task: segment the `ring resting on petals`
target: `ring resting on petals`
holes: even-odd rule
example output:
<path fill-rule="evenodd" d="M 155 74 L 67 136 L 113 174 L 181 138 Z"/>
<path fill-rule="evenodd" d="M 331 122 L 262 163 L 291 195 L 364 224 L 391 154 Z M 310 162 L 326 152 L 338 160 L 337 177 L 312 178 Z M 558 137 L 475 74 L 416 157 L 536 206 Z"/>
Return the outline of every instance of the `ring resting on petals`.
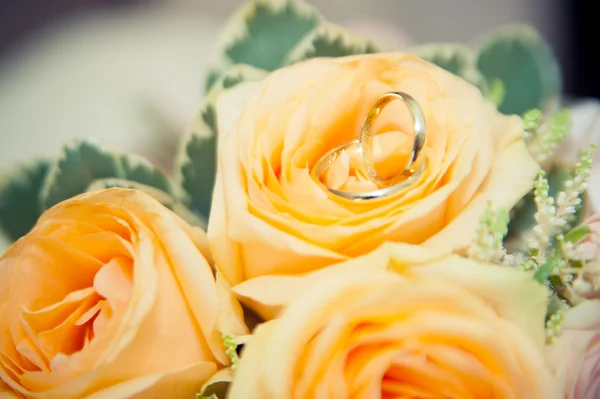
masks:
<path fill-rule="evenodd" d="M 426 137 L 426 127 L 423 111 L 415 99 L 403 92 L 389 92 L 380 97 L 369 110 L 361 128 L 360 138 L 343 144 L 329 151 L 316 163 L 311 173 L 315 181 L 335 197 L 352 201 L 361 201 L 378 199 L 389 196 L 407 187 L 420 177 L 425 165 L 422 155 Z M 372 158 L 373 150 L 372 138 L 374 124 L 385 107 L 394 100 L 402 100 L 407 106 L 413 119 L 413 131 L 414 135 L 412 151 L 407 164 L 401 172 L 389 179 L 382 178 L 375 169 Z M 359 154 L 363 168 L 370 181 L 376 184 L 379 188 L 375 190 L 357 192 L 340 190 L 329 187 L 321 181 L 321 177 L 343 152 Z"/>

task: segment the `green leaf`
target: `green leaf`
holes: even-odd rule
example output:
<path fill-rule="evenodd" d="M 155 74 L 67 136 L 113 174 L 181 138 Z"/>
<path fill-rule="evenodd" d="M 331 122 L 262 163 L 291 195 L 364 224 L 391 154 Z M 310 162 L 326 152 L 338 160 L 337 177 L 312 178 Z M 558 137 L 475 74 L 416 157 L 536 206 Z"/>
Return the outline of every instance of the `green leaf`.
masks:
<path fill-rule="evenodd" d="M 361 37 L 344 28 L 334 24 L 328 23 L 323 23 L 304 38 L 295 48 L 291 50 L 285 61 L 286 66 L 292 64 L 308 59 L 318 57 L 340 57 L 361 54 L 369 54 L 381 51 L 375 43 L 367 39 Z"/>
<path fill-rule="evenodd" d="M 133 154 L 120 155 L 126 178 L 131 181 L 139 183 L 159 189 L 168 193 L 173 193 L 174 189 L 172 183 L 165 174 L 152 165 L 147 159 Z"/>
<path fill-rule="evenodd" d="M 488 91 L 485 97 L 490 101 L 495 104 L 498 109 L 501 106 L 505 99 L 506 93 L 504 86 L 501 80 L 497 79 L 493 79 L 493 80 L 489 82 L 489 86 Z"/>
<path fill-rule="evenodd" d="M 264 70 L 272 71 L 281 67 L 289 52 L 295 46 L 310 32 L 318 26 L 321 21 L 321 17 L 315 9 L 304 2 L 293 0 L 254 0 L 234 16 L 225 32 L 223 42 L 224 54 L 232 64 L 244 64 L 251 65 Z"/>
<path fill-rule="evenodd" d="M 477 68 L 475 52 L 467 45 L 450 43 L 444 44 L 428 44 L 414 47 L 409 52 L 448 71 L 462 78 L 468 82 L 476 86 L 485 94 L 488 90 L 487 82 L 483 76 Z"/>
<path fill-rule="evenodd" d="M 218 88 L 209 96 L 211 102 L 215 102 L 223 91 L 234 87 L 241 83 L 250 81 L 253 82 L 263 80 L 268 74 L 268 72 L 262 69 L 256 68 L 250 65 L 241 64 L 230 68 L 225 72 L 217 83 Z"/>
<path fill-rule="evenodd" d="M 545 283 L 556 267 L 557 256 L 555 256 L 539 267 L 534 273 L 534 279 L 539 282 L 543 284 Z"/>
<path fill-rule="evenodd" d="M 188 137 L 185 144 L 185 155 L 180 167 L 181 185 L 183 189 L 189 196 L 188 202 L 192 209 L 204 216 L 208 216 L 210 211 L 212 196 L 212 191 L 214 186 L 216 174 L 216 156 L 217 152 L 216 143 L 217 132 L 209 127 L 208 123 L 204 128 L 213 134 L 207 137 L 198 131 L 192 132 Z M 211 114 L 215 111 L 211 106 L 207 106 L 206 112 Z"/>
<path fill-rule="evenodd" d="M 210 91 L 219 80 L 223 71 L 221 69 L 215 68 L 211 68 L 208 72 L 206 77 L 204 91 L 206 93 L 210 92 Z"/>
<path fill-rule="evenodd" d="M 580 241 L 586 236 L 591 233 L 591 228 L 587 225 L 579 225 L 571 230 L 567 233 L 565 234 L 564 241 L 567 242 L 574 243 L 574 244 Z"/>
<path fill-rule="evenodd" d="M 166 176 L 155 168 L 147 161 L 142 158 L 108 151 L 92 141 L 84 140 L 64 147 L 62 154 L 50 169 L 41 193 L 41 200 L 42 208 L 46 209 L 60 202 L 85 192 L 90 184 L 95 180 L 105 178 L 113 178 L 133 180 L 171 193 L 171 186 Z"/>
<path fill-rule="evenodd" d="M 495 79 L 501 80 L 504 84 L 506 95 L 505 100 L 499 110 L 506 114 L 522 114 L 529 109 L 536 108 L 544 109 L 548 104 L 558 96 L 561 88 L 560 73 L 558 63 L 551 49 L 535 30 L 527 26 L 520 26 L 516 27 L 505 27 L 487 36 L 482 42 L 477 53 L 476 63 L 479 70 L 489 82 Z"/>
<path fill-rule="evenodd" d="M 216 118 L 216 102 L 223 92 L 247 81 L 257 81 L 263 78 L 268 72 L 246 65 L 237 65 L 222 75 L 211 91 L 204 100 L 196 117 L 192 122 L 184 139 L 181 152 L 178 157 L 176 168 L 177 179 L 187 198 L 186 203 L 192 210 L 208 219 L 212 198 L 212 193 L 216 177 L 218 129 Z"/>
<path fill-rule="evenodd" d="M 124 179 L 125 173 L 122 164 L 116 156 L 107 152 L 91 141 L 83 141 L 65 147 L 61 156 L 50 169 L 41 194 L 42 206 L 45 210 L 64 200 L 85 192 L 90 182 L 98 178 L 118 177 Z"/>
<path fill-rule="evenodd" d="M 14 172 L 2 178 L 2 182 L 0 185 L 0 227 L 9 240 L 15 241 L 29 232 L 36 222 L 41 214 L 41 210 L 39 200 L 40 192 L 47 174 L 50 167 L 50 162 L 43 160 L 36 161 L 16 168 Z"/>
<path fill-rule="evenodd" d="M 205 219 L 200 217 L 190 210 L 173 195 L 156 187 L 129 180 L 116 178 L 96 179 L 88 186 L 86 191 L 91 192 L 115 187 L 140 190 L 153 197 L 163 205 L 181 217 L 191 225 L 206 228 L 207 224 Z"/>

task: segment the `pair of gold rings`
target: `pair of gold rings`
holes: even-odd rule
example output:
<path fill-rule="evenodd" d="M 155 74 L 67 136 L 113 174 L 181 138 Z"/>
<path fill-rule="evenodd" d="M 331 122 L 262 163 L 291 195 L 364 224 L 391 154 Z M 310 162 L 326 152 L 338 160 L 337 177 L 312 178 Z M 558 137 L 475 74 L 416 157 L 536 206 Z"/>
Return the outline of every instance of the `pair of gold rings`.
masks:
<path fill-rule="evenodd" d="M 313 178 L 323 187 L 336 196 L 353 201 L 361 201 L 380 198 L 391 195 L 408 186 L 421 175 L 424 167 L 423 150 L 426 138 L 426 130 L 425 119 L 422 109 L 414 98 L 403 92 L 389 92 L 382 96 L 373 104 L 363 122 L 358 140 L 354 140 L 341 145 L 333 149 L 323 156 L 315 165 L 312 171 Z M 373 126 L 385 107 L 394 100 L 401 100 L 407 105 L 413 120 L 413 131 L 414 135 L 412 152 L 407 163 L 402 171 L 390 179 L 383 178 L 375 169 L 372 158 L 373 148 Z M 358 153 L 362 161 L 363 167 L 369 179 L 379 187 L 377 190 L 358 192 L 339 190 L 328 187 L 320 181 L 321 176 L 343 152 Z"/>

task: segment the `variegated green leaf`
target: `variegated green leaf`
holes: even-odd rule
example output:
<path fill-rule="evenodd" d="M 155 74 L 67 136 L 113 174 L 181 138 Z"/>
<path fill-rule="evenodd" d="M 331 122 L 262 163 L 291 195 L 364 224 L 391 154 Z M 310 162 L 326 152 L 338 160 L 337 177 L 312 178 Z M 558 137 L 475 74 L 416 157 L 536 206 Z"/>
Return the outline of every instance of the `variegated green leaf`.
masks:
<path fill-rule="evenodd" d="M 515 27 L 506 27 L 490 34 L 482 40 L 477 51 L 477 67 L 488 82 L 497 79 L 503 82 L 505 94 L 505 100 L 499 109 L 506 114 L 522 114 L 529 109 L 536 108 L 543 109 L 558 97 L 561 87 L 560 70 L 556 59 L 550 47 L 535 30 L 527 26 L 519 26 Z"/>
<path fill-rule="evenodd" d="M 43 210 L 60 202 L 84 192 L 94 180 L 105 178 L 115 178 L 132 180 L 170 192 L 172 191 L 172 185 L 166 176 L 141 157 L 126 155 L 108 151 L 92 141 L 84 140 L 64 147 L 62 154 L 52 166 L 46 178 L 41 194 L 41 203 Z"/>
<path fill-rule="evenodd" d="M 125 154 L 120 156 L 121 161 L 124 169 L 125 176 L 128 180 L 139 183 L 159 189 L 167 193 L 174 194 L 174 189 L 173 184 L 165 174 L 154 166 L 151 162 L 144 158 L 133 154 Z"/>
<path fill-rule="evenodd" d="M 475 53 L 470 47 L 462 44 L 438 44 L 428 44 L 414 47 L 409 52 L 448 71 L 479 87 L 482 92 L 486 93 L 488 88 L 486 80 L 477 68 Z"/>
<path fill-rule="evenodd" d="M 41 210 L 39 198 L 41 189 L 47 174 L 50 166 L 50 162 L 45 160 L 36 160 L 35 162 L 17 167 L 12 173 L 2 177 L 2 181 L 0 184 L 0 227 L 3 232 L 9 241 L 15 241 L 29 232 L 34 225 L 41 214 Z"/>
<path fill-rule="evenodd" d="M 361 54 L 368 54 L 382 51 L 375 43 L 365 38 L 363 38 L 340 26 L 329 23 L 322 23 L 319 27 L 306 36 L 295 48 L 291 50 L 284 63 L 288 65 L 308 59 L 318 57 L 340 57 Z"/>
<path fill-rule="evenodd" d="M 226 26 L 218 49 L 218 53 L 221 59 L 216 67 L 211 70 L 207 82 L 207 91 L 211 89 L 222 73 L 234 64 L 244 64 L 268 71 L 272 71 L 281 67 L 289 53 L 302 39 L 319 25 L 322 19 L 319 13 L 305 2 L 297 0 L 253 0 L 240 9 L 230 20 Z"/>
<path fill-rule="evenodd" d="M 192 210 L 207 218 L 209 214 L 216 174 L 217 158 L 217 143 L 219 134 L 216 119 L 216 104 L 218 99 L 224 91 L 228 90 L 245 81 L 260 81 L 268 72 L 246 65 L 237 65 L 221 76 L 204 100 L 196 117 L 192 122 L 184 139 L 182 148 L 178 157 L 176 168 L 177 178 L 187 198 L 186 202 Z"/>

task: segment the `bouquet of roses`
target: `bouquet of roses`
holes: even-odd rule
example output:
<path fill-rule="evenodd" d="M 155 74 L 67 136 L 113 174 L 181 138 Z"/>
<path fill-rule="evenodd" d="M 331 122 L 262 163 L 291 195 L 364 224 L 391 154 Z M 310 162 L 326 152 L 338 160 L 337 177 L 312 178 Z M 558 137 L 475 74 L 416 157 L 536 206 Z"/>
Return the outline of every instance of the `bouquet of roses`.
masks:
<path fill-rule="evenodd" d="M 592 144 L 583 147 L 575 159 L 554 154 L 573 129 L 569 110 L 560 108 L 560 77 L 557 63 L 545 42 L 530 27 L 512 27 L 494 32 L 473 44 L 426 44 L 396 54 L 325 20 L 316 10 L 296 0 L 254 0 L 233 17 L 225 31 L 207 81 L 206 97 L 180 148 L 173 178 L 136 155 L 110 151 L 88 139 L 66 145 L 57 159 L 32 161 L 5 174 L 0 191 L 0 224 L 11 245 L 0 260 L 0 398 L 89 399 L 154 398 L 533 398 L 600 398 L 600 223 L 587 189 L 592 167 Z"/>

